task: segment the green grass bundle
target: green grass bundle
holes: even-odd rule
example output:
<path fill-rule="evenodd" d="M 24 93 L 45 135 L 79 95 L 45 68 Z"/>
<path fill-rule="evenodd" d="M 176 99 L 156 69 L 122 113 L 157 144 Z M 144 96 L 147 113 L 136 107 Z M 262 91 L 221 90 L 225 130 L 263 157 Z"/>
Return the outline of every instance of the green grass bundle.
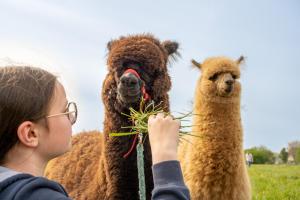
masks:
<path fill-rule="evenodd" d="M 156 115 L 159 113 L 163 113 L 166 117 L 166 115 L 170 115 L 173 116 L 173 119 L 178 119 L 181 123 L 179 134 L 180 138 L 184 140 L 186 140 L 180 136 L 188 135 L 195 136 L 197 135 L 192 135 L 190 130 L 189 129 L 193 126 L 189 125 L 182 125 L 185 124 L 191 121 L 190 119 L 193 114 L 191 113 L 193 112 L 183 113 L 177 113 L 181 116 L 174 117 L 171 113 L 167 112 L 164 112 L 160 105 L 162 104 L 154 105 L 153 101 L 144 108 L 144 104 L 143 99 L 140 104 L 140 109 L 136 110 L 132 108 L 128 109 L 130 110 L 130 114 L 121 113 L 126 116 L 127 116 L 130 121 L 132 121 L 132 126 L 121 127 L 125 130 L 130 130 L 128 131 L 116 133 L 110 133 L 110 136 L 125 136 L 139 134 L 143 134 L 143 135 L 148 133 L 148 118 L 152 115 Z"/>

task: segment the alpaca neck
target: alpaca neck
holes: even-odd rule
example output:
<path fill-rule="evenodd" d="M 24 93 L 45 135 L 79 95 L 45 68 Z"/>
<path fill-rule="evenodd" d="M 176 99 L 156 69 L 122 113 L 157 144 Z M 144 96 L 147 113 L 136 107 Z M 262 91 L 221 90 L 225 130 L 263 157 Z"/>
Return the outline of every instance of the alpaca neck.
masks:
<path fill-rule="evenodd" d="M 193 120 L 193 134 L 200 136 L 198 137 L 192 137 L 190 141 L 192 144 L 188 146 L 185 163 L 184 174 L 186 182 L 191 191 L 192 199 L 215 199 L 219 200 L 224 199 L 250 199 L 250 184 L 244 159 L 243 151 L 242 130 L 240 114 L 240 101 L 229 101 L 225 102 L 207 100 L 200 96 L 197 96 L 194 109 L 195 114 Z"/>
<path fill-rule="evenodd" d="M 202 156 L 211 156 L 213 159 L 216 153 L 221 155 L 223 160 L 226 159 L 231 159 L 230 155 L 225 155 L 226 153 L 236 157 L 240 157 L 242 152 L 242 131 L 240 113 L 240 101 L 230 102 L 221 102 L 217 101 L 215 102 L 207 99 L 200 96 L 200 99 L 196 99 L 195 104 L 194 110 L 195 114 L 193 120 L 193 126 L 192 133 L 201 136 L 199 137 L 195 137 L 192 142 L 193 144 L 191 148 L 198 148 L 198 150 L 191 151 L 199 155 L 199 152 L 203 151 L 203 145 L 210 149 L 210 154 L 200 154 Z"/>
<path fill-rule="evenodd" d="M 129 199 L 131 200 L 138 199 L 138 183 L 137 160 L 137 156 L 135 147 L 126 159 L 122 157 L 128 152 L 132 145 L 135 136 L 110 137 L 109 134 L 115 132 L 113 133 L 124 132 L 129 132 L 130 130 L 121 128 L 124 127 L 132 126 L 132 122 L 128 120 L 128 117 L 123 115 L 119 112 L 112 112 L 106 111 L 105 119 L 103 148 L 103 152 L 102 159 L 100 159 L 100 165 L 104 166 L 104 171 L 102 172 L 106 177 L 106 184 L 111 186 L 115 190 L 111 192 L 110 199 Z M 150 144 L 147 138 L 143 144 L 144 148 L 144 165 L 146 181 L 146 193 L 147 199 L 151 199 L 151 192 L 153 188 L 152 167 L 152 158 Z M 168 110 L 168 102 L 163 105 Z"/>
<path fill-rule="evenodd" d="M 193 125 L 194 131 L 198 131 L 201 135 L 213 138 L 223 137 L 224 139 L 228 138 L 229 139 L 233 139 L 232 137 L 236 135 L 241 135 L 241 128 L 240 105 L 240 101 L 224 102 L 215 102 L 208 100 L 204 98 L 199 98 L 201 99 L 196 99 L 195 103 L 194 112 L 195 114 L 193 120 Z M 219 127 L 223 128 L 220 130 L 216 129 L 215 131 L 209 130 L 213 132 L 203 130 L 206 129 L 213 129 Z M 224 135 L 224 131 L 226 131 L 228 135 Z M 239 131 L 235 131 L 233 130 L 239 129 Z M 217 131 L 221 131 L 218 134 Z"/>
<path fill-rule="evenodd" d="M 124 116 L 118 113 L 109 113 L 110 117 L 106 115 L 105 122 L 106 126 L 104 128 L 104 138 L 102 150 L 103 154 L 100 160 L 100 165 L 104 166 L 103 169 L 104 169 L 102 173 L 105 174 L 106 180 L 108 182 L 104 183 L 111 189 L 109 190 L 108 199 L 128 199 L 138 200 L 138 186 L 137 157 L 135 146 L 131 153 L 125 158 L 123 157 L 130 149 L 133 144 L 134 135 L 129 136 L 115 137 L 110 137 L 109 134 L 115 132 L 113 133 L 124 132 L 130 131 L 120 127 L 132 126 L 132 123 Z M 151 151 L 150 147 L 149 140 L 146 140 L 144 144 L 144 159 L 145 173 L 146 177 L 150 177 L 146 181 L 146 187 L 148 195 L 149 197 L 153 188 L 153 185 L 151 169 L 152 164 Z"/>

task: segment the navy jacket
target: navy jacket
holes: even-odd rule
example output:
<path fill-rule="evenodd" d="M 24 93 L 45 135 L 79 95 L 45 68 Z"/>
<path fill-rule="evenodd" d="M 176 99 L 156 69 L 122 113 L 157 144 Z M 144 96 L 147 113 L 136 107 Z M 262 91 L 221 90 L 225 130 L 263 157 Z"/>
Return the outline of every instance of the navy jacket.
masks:
<path fill-rule="evenodd" d="M 70 200 L 67 193 L 61 185 L 56 182 L 47 179 L 42 177 L 35 177 L 31 175 L 15 172 L 9 169 L 0 166 L 0 200 Z M 183 200 L 190 199 L 189 191 L 184 183 L 180 165 L 178 161 L 165 161 L 157 164 L 153 166 L 154 189 L 152 193 L 152 200 Z"/>

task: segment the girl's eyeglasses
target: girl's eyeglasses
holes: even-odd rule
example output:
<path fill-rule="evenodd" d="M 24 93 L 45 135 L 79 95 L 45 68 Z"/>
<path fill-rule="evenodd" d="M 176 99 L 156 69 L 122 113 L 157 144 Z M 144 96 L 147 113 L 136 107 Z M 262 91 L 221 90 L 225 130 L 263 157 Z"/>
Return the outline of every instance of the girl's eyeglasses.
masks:
<path fill-rule="evenodd" d="M 75 123 L 77 119 L 77 115 L 78 111 L 77 110 L 77 106 L 75 102 L 69 102 L 67 105 L 67 107 L 66 112 L 62 113 L 55 114 L 47 116 L 45 117 L 47 118 L 54 117 L 62 115 L 67 115 L 72 125 L 75 124 Z"/>

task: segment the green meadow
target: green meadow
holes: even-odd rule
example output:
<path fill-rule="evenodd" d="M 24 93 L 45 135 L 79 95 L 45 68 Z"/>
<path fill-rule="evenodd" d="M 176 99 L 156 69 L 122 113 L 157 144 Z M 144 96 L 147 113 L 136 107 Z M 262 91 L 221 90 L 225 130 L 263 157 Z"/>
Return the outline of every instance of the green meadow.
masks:
<path fill-rule="evenodd" d="M 300 200 L 300 165 L 253 165 L 249 168 L 249 172 L 251 180 L 252 188 L 253 200 Z"/>

